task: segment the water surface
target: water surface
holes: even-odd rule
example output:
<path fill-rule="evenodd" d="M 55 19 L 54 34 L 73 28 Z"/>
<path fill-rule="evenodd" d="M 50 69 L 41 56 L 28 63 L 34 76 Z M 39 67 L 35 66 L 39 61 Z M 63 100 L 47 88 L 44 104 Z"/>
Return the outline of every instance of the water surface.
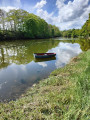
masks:
<path fill-rule="evenodd" d="M 86 40 L 72 40 L 64 38 L 65 39 L 57 38 L 53 39 L 30 40 L 20 41 L 20 40 L 13 42 L 0 42 L 0 101 L 7 101 L 14 100 L 24 93 L 26 89 L 39 81 L 39 80 L 47 78 L 53 70 L 63 67 L 69 62 L 72 57 L 76 56 L 82 52 L 83 51 L 85 51 L 90 48 L 90 42 Z M 51 59 L 35 59 L 33 53 L 41 53 L 48 52 L 52 52 L 56 53 L 56 57 L 55 57 Z"/>

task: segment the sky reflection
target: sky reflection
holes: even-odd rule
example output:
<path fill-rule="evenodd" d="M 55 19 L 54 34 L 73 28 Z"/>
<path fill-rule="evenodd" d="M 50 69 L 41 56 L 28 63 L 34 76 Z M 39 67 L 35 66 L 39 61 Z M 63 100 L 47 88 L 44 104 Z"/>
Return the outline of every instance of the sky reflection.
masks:
<path fill-rule="evenodd" d="M 57 68 L 65 66 L 70 60 L 72 57 L 76 56 L 82 52 L 81 48 L 80 50 L 80 45 L 76 43 L 74 44 L 70 43 L 66 43 L 60 42 L 58 46 L 57 47 L 52 49 L 49 51 L 47 52 L 56 52 L 57 54 L 57 59 L 55 63 L 56 67 Z"/>
<path fill-rule="evenodd" d="M 40 80 L 45 78 L 49 76 L 51 72 L 57 68 L 63 67 L 64 66 L 69 62 L 72 57 L 76 56 L 83 51 L 80 49 L 80 45 L 76 43 L 72 44 L 73 43 L 67 43 L 61 42 L 55 47 L 54 47 L 47 51 L 48 52 L 52 52 L 56 53 L 56 58 L 51 59 L 53 60 L 48 60 L 36 61 L 32 59 L 29 63 L 25 62 L 28 64 L 19 64 L 19 65 L 14 63 L 14 62 L 10 62 L 12 63 L 6 66 L 8 67 L 1 68 L 0 71 L 0 100 L 2 101 L 6 99 L 9 101 L 9 100 L 13 100 L 17 98 L 23 93 L 24 93 L 27 88 L 31 86 L 35 83 L 36 83 Z M 12 57 L 14 53 L 15 57 L 11 60 L 14 61 L 15 61 L 16 58 L 17 56 L 16 50 L 15 52 L 12 52 L 13 50 L 12 48 L 11 51 Z M 29 47 L 28 51 L 25 47 L 26 51 L 26 53 L 24 49 L 23 52 L 28 56 L 27 52 L 31 50 Z M 27 59 L 23 57 L 23 58 L 21 56 L 21 60 L 24 58 L 24 60 Z M 51 42 L 53 46 L 55 43 L 55 42 Z M 24 56 L 21 53 L 19 54 L 22 56 Z M 44 45 L 45 46 L 46 42 Z M 8 59 L 9 61 L 9 58 Z M 18 61 L 18 58 L 17 59 Z M 29 61 L 29 58 L 28 59 Z"/>

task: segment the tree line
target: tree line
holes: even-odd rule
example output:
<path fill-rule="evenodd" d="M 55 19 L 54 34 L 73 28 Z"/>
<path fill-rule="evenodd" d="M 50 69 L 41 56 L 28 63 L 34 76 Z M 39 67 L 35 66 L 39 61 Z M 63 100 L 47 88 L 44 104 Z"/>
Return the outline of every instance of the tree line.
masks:
<path fill-rule="evenodd" d="M 78 36 L 85 38 L 89 38 L 90 36 L 90 12 L 89 14 L 89 18 L 82 27 L 81 29 L 71 29 L 62 31 L 62 36 L 65 37 L 71 37 L 75 38 L 76 37 L 80 37 Z"/>
<path fill-rule="evenodd" d="M 63 37 L 73 37 L 73 38 L 81 36 L 85 38 L 86 36 L 86 38 L 90 38 L 90 15 L 89 13 L 89 18 L 82 27 L 81 29 L 71 29 L 62 31 L 58 30 L 60 29 L 54 25 L 48 24 L 45 20 L 40 18 L 40 17 L 33 14 L 29 13 L 26 11 L 22 9 L 19 9 L 15 10 L 15 9 L 8 11 L 10 12 L 3 11 L 5 10 L 0 9 L 0 40 L 4 40 L 19 39 L 28 39 L 37 38 L 35 39 L 40 38 L 46 38 L 62 36 Z"/>
<path fill-rule="evenodd" d="M 3 11 L 5 10 L 0 9 L 0 40 L 5 40 L 3 39 L 7 40 L 6 39 L 8 40 L 13 39 L 25 39 L 40 38 L 45 38 L 56 37 L 61 36 L 61 34 L 59 28 L 54 25 L 48 24 L 45 20 L 40 18 L 40 17 L 33 14 L 27 12 L 27 11 L 20 9 L 15 10 L 15 9 L 8 11 L 10 12 Z"/>

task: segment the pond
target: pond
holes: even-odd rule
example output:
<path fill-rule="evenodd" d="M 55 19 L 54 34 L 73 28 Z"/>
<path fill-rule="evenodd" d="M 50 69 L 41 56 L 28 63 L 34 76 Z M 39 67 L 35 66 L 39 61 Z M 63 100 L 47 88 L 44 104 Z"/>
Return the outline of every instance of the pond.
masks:
<path fill-rule="evenodd" d="M 87 50 L 90 49 L 90 41 L 88 40 L 67 39 L 65 37 L 64 39 L 60 38 L 56 38 L 52 39 L 48 39 L 32 40 L 19 40 L 11 42 L 0 42 L 0 101 L 6 101 L 15 100 L 24 93 L 25 93 L 26 90 L 34 84 L 41 80 L 42 80 L 48 77 L 53 70 L 64 67 L 69 62 L 71 58 L 76 56 L 82 52 Z M 33 54 L 36 53 L 44 53 L 46 52 L 52 52 L 56 53 L 56 57 L 55 57 L 51 59 L 35 59 Z"/>

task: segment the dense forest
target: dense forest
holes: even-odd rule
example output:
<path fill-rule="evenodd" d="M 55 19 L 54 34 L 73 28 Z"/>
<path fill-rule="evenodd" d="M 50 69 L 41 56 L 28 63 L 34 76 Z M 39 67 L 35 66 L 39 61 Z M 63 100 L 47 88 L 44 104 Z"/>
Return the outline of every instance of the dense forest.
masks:
<path fill-rule="evenodd" d="M 40 18 L 40 17 L 33 14 L 29 13 L 26 11 L 21 9 L 15 10 L 15 9 L 8 11 L 10 12 L 3 11 L 5 10 L 0 9 L 0 40 L 22 39 L 43 38 L 48 38 L 61 36 L 64 37 L 73 37 L 73 38 L 77 37 L 90 38 L 90 15 L 89 13 L 89 18 L 82 27 L 81 29 L 72 29 L 61 31 L 60 32 L 59 28 L 54 25 L 48 24 L 45 20 Z"/>
<path fill-rule="evenodd" d="M 0 40 L 4 40 L 19 39 L 24 39 L 39 38 L 47 38 L 60 36 L 61 34 L 59 30 L 59 28 L 54 25 L 48 24 L 45 20 L 40 18 L 40 17 L 33 14 L 29 13 L 26 11 L 21 9 L 15 10 L 15 9 L 8 11 L 10 12 L 3 11 L 5 10 L 0 9 Z"/>
<path fill-rule="evenodd" d="M 78 36 L 85 38 L 90 38 L 90 15 L 89 13 L 89 18 L 82 27 L 81 29 L 71 29 L 62 31 L 62 36 L 65 37 L 75 37 L 73 38 L 78 37 L 80 37 Z"/>

